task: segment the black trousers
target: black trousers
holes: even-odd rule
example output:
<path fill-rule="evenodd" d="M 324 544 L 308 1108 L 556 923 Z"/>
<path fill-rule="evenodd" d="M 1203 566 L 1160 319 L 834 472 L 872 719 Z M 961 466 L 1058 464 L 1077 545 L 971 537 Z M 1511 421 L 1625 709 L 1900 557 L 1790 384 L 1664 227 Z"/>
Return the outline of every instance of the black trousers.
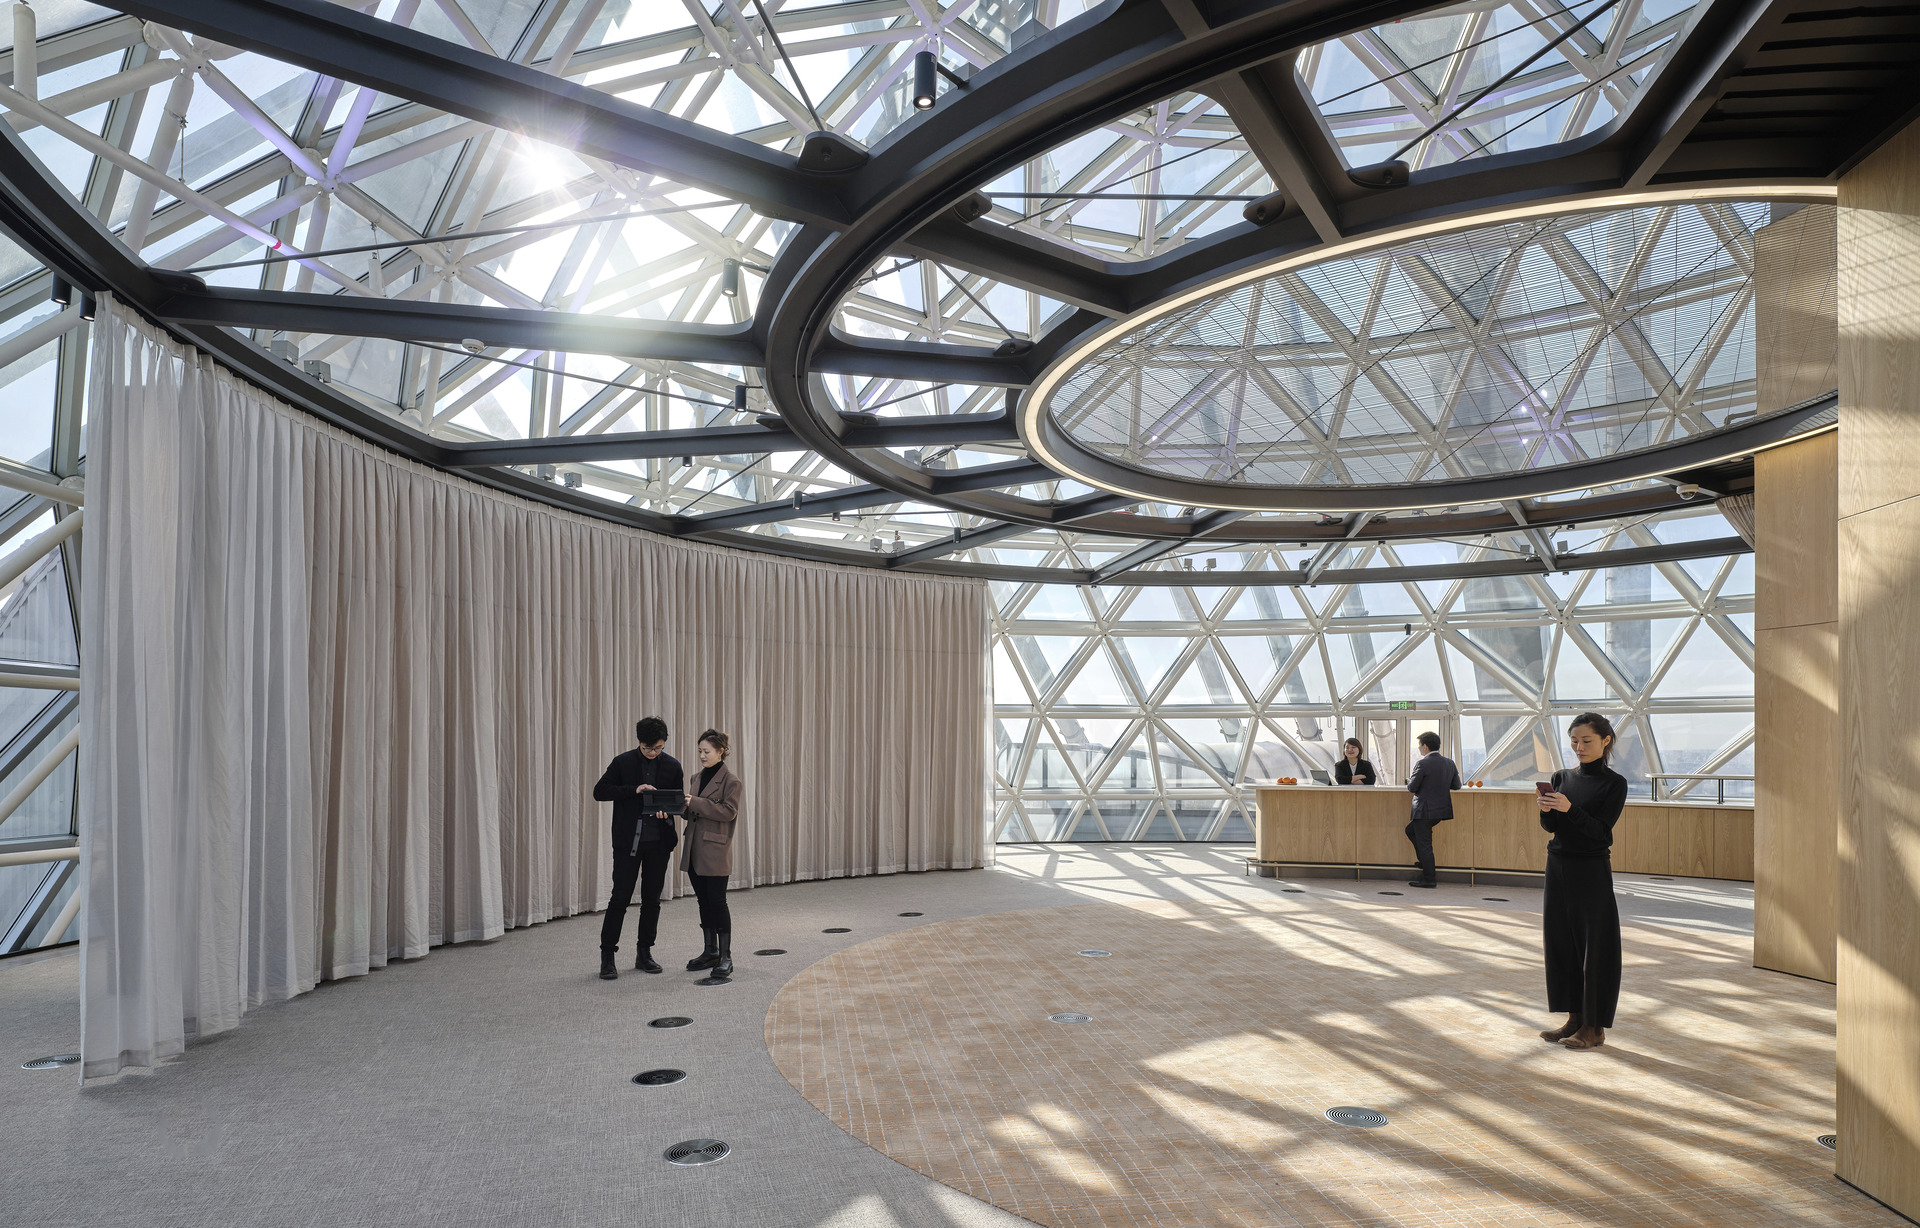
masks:
<path fill-rule="evenodd" d="M 640 913 L 636 930 L 636 946 L 641 949 L 650 948 L 656 940 L 661 895 L 674 846 L 664 841 L 640 843 L 638 857 L 616 845 L 613 882 L 602 927 L 601 944 L 603 952 L 611 954 L 617 951 L 626 913 L 638 884 L 641 895 Z"/>
<path fill-rule="evenodd" d="M 698 902 L 701 928 L 721 932 L 731 932 L 730 912 L 726 899 L 728 875 L 702 875 L 688 874 L 689 879 Z"/>
<path fill-rule="evenodd" d="M 1544 959 L 1550 1012 L 1579 1014 L 1584 1025 L 1612 1027 L 1622 979 L 1622 951 L 1619 919 L 1608 858 L 1563 857 L 1549 853 L 1544 884 L 1543 913 Z"/>
<path fill-rule="evenodd" d="M 1446 821 L 1453 816 L 1449 815 L 1432 820 L 1416 816 L 1409 822 L 1404 831 L 1414 848 L 1421 880 L 1425 882 L 1437 882 L 1437 873 L 1432 843 L 1432 829 L 1436 822 Z"/>

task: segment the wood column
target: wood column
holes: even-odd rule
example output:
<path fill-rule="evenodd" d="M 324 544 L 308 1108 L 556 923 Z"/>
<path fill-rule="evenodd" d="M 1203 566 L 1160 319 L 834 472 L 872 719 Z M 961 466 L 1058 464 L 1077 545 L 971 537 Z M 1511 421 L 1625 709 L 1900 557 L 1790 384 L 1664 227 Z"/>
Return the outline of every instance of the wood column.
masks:
<path fill-rule="evenodd" d="M 1754 486 L 1756 786 L 1754 817 L 1754 965 L 1829 982 L 1835 980 L 1836 890 L 1840 761 L 1836 675 L 1838 667 L 1838 438 L 1829 432 L 1756 454 Z M 1835 294 L 1836 210 L 1813 205 L 1781 218 L 1755 232 L 1756 369 L 1761 411 L 1779 410 L 1836 388 L 1837 338 Z"/>
<path fill-rule="evenodd" d="M 1909 1217 L 1920 1217 L 1920 709 L 1920 359 L 1920 125 L 1911 125 L 1840 180 L 1839 259 L 1840 446 L 1839 451 L 1839 695 L 1842 762 L 1838 858 L 1837 1087 L 1837 1175 Z"/>

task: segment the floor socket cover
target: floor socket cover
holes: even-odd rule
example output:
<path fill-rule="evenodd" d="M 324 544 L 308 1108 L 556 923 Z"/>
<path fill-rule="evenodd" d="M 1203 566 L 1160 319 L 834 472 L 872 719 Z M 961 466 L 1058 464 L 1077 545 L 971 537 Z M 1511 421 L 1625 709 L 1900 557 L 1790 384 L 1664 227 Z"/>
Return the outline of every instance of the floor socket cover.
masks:
<path fill-rule="evenodd" d="M 680 1082 L 686 1078 L 686 1072 L 675 1069 L 654 1069 L 637 1074 L 630 1079 L 634 1084 L 646 1086 L 662 1086 Z"/>
<path fill-rule="evenodd" d="M 647 1026 L 654 1028 L 665 1029 L 685 1027 L 690 1025 L 692 1021 L 689 1017 L 670 1016 L 652 1019 Z"/>
<path fill-rule="evenodd" d="M 1401 896 L 1405 894 L 1398 891 L 1380 891 L 1378 894 L 1389 896 Z"/>
<path fill-rule="evenodd" d="M 1378 1112 L 1367 1108 L 1348 1106 L 1340 1106 L 1327 1109 L 1324 1114 L 1327 1119 L 1337 1124 L 1366 1128 L 1377 1128 L 1389 1124 L 1387 1118 Z"/>
<path fill-rule="evenodd" d="M 849 927 L 833 927 L 822 930 L 822 932 L 828 934 L 839 934 L 851 932 Z"/>
<path fill-rule="evenodd" d="M 40 1070 L 59 1069 L 78 1064 L 81 1060 L 81 1054 L 70 1053 L 49 1056 L 24 1062 L 21 1069 Z"/>
<path fill-rule="evenodd" d="M 1296 888 L 1281 888 L 1282 893 L 1296 893 L 1294 894 L 1304 893 L 1304 889 Z"/>
<path fill-rule="evenodd" d="M 898 916 L 903 917 L 916 917 L 923 916 L 924 913 L 916 911 L 899 912 Z"/>
<path fill-rule="evenodd" d="M 1102 957 L 1107 957 L 1111 955 L 1110 951 L 1098 949 L 1084 949 L 1077 952 L 1081 956 L 1097 958 Z"/>
<path fill-rule="evenodd" d="M 1511 902 L 1507 897 L 1483 897 L 1483 900 L 1489 902 Z"/>
<path fill-rule="evenodd" d="M 786 949 L 771 948 L 766 949 L 761 949 L 754 952 L 755 956 L 774 956 L 783 955 L 787 953 Z"/>
<path fill-rule="evenodd" d="M 1050 1014 L 1049 1021 L 1066 1024 L 1082 1024 L 1091 1022 L 1091 1016 L 1085 1014 L 1073 1012 Z"/>
<path fill-rule="evenodd" d="M 723 1141 L 710 1139 L 695 1139 L 676 1144 L 665 1151 L 665 1157 L 672 1165 L 691 1166 L 713 1163 L 725 1158 L 730 1154 L 730 1146 Z"/>
<path fill-rule="evenodd" d="M 1815 1137 L 1815 1141 L 1821 1146 L 1830 1150 L 1837 1150 L 1837 1135 L 1833 1134 L 1823 1134 Z"/>

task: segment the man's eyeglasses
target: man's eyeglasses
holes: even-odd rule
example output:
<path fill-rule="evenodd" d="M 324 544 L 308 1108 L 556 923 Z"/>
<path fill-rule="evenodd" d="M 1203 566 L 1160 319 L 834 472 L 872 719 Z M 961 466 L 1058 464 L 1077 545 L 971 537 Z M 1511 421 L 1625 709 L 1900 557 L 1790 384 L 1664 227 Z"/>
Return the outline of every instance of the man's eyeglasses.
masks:
<path fill-rule="evenodd" d="M 660 742 L 652 745 L 641 745 L 639 749 L 643 754 L 650 758 L 656 757 L 665 750 L 666 743 L 664 740 Z"/>

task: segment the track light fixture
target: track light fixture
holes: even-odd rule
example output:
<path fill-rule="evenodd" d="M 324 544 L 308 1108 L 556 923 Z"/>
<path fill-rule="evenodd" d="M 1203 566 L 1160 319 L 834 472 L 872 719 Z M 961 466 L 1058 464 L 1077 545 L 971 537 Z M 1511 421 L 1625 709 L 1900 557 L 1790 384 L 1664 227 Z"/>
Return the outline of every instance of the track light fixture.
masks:
<path fill-rule="evenodd" d="M 771 271 L 765 266 L 730 258 L 723 260 L 720 290 L 722 295 L 729 298 L 734 298 L 740 296 L 742 285 L 741 270 L 746 267 L 762 273 Z"/>
<path fill-rule="evenodd" d="M 80 292 L 80 320 L 91 323 L 95 318 L 96 310 L 95 297 L 90 293 L 84 291 Z"/>
<path fill-rule="evenodd" d="M 747 400 L 748 386 L 741 384 L 735 384 L 733 391 L 733 408 L 737 411 L 744 411 L 747 407 Z"/>
<path fill-rule="evenodd" d="M 63 308 L 71 304 L 73 291 L 71 284 L 59 276 L 55 276 L 52 280 L 50 301 L 59 305 Z"/>
<path fill-rule="evenodd" d="M 923 50 L 915 53 L 913 76 L 913 105 L 918 110 L 928 110 L 935 106 L 937 78 L 936 57 L 931 50 Z"/>

